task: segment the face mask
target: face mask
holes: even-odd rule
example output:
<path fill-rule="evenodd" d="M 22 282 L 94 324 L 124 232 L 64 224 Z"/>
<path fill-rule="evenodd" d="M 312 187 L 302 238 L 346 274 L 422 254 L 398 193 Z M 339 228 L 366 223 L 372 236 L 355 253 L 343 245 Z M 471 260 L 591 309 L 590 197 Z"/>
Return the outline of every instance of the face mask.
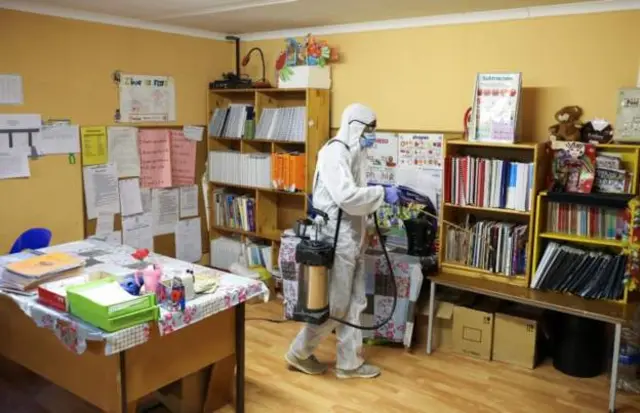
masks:
<path fill-rule="evenodd" d="M 370 148 L 374 145 L 376 138 L 376 137 L 375 133 L 371 132 L 365 132 L 361 138 L 360 139 L 360 143 L 362 148 L 365 149 Z"/>

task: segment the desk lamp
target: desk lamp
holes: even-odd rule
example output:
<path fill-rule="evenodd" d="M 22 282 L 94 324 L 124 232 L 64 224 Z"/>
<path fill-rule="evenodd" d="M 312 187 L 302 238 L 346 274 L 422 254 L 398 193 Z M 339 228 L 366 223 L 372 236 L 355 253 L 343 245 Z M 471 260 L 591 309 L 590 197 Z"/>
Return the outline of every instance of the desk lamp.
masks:
<path fill-rule="evenodd" d="M 253 88 L 272 88 L 271 84 L 266 80 L 265 73 L 265 62 L 264 55 L 261 49 L 257 47 L 253 47 L 245 56 L 242 61 L 242 66 L 245 68 L 250 61 L 251 56 L 254 51 L 258 52 L 260 56 L 262 65 L 262 78 L 255 82 L 253 82 Z"/>

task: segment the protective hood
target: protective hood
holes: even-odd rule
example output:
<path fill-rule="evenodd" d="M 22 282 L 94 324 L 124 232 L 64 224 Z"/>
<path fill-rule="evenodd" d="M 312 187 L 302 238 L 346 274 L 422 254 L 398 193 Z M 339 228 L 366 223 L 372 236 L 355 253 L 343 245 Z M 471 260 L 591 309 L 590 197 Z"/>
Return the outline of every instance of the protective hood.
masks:
<path fill-rule="evenodd" d="M 335 138 L 346 143 L 352 150 L 358 148 L 359 148 L 359 140 L 363 133 L 366 126 L 371 124 L 376 120 L 376 116 L 373 110 L 361 104 L 356 103 L 350 105 L 343 111 L 340 128 Z"/>

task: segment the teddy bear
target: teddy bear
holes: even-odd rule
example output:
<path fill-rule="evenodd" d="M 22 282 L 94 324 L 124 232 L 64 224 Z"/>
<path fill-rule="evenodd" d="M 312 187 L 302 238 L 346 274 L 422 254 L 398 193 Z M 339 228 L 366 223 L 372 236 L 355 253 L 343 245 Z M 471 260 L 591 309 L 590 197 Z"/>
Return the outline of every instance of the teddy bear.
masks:
<path fill-rule="evenodd" d="M 583 125 L 579 118 L 582 116 L 582 109 L 577 106 L 566 106 L 555 113 L 555 118 L 558 123 L 549 128 L 550 138 L 551 141 L 580 141 L 581 137 L 581 129 Z"/>

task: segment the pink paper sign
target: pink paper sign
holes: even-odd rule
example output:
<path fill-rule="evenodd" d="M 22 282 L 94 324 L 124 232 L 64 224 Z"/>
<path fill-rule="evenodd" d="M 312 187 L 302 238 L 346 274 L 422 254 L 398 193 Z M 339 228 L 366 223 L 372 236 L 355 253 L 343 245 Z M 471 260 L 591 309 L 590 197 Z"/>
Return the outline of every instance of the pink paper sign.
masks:
<path fill-rule="evenodd" d="M 140 183 L 141 187 L 150 188 L 164 188 L 172 186 L 172 171 L 170 133 L 169 130 L 155 129 L 143 129 L 139 131 L 139 141 L 140 163 L 141 168 Z"/>
<path fill-rule="evenodd" d="M 185 138 L 182 130 L 171 130 L 171 166 L 172 182 L 173 186 L 193 185 L 195 181 L 196 151 L 196 142 Z"/>

